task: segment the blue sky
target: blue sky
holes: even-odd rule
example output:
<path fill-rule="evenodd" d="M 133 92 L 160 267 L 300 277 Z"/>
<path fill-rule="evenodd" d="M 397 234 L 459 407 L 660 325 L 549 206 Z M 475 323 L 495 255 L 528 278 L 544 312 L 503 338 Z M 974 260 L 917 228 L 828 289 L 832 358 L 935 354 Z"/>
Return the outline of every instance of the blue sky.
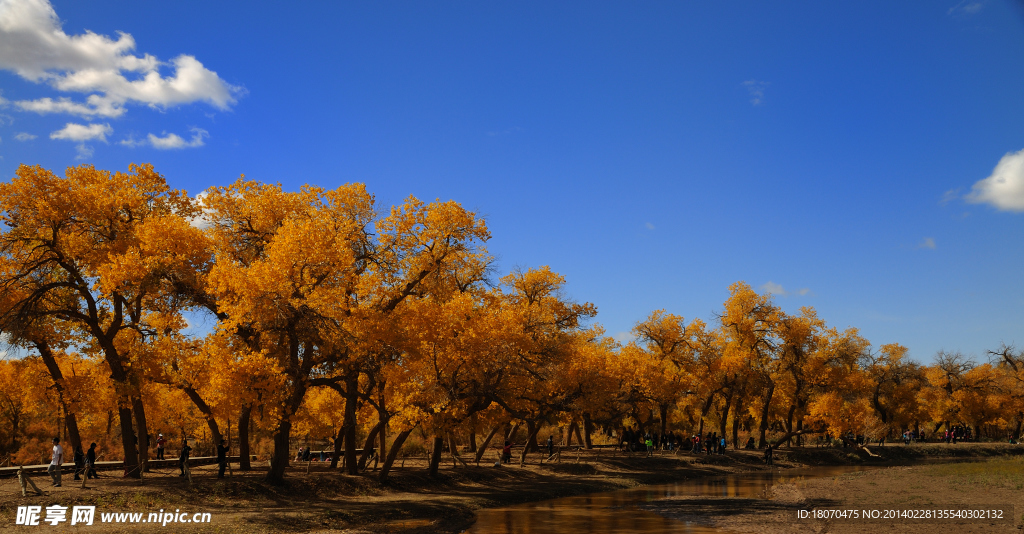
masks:
<path fill-rule="evenodd" d="M 914 358 L 927 363 L 940 348 L 981 356 L 1005 342 L 1024 346 L 1024 92 L 1024 6 L 1011 1 L 711 3 L 657 2 L 346 2 L 342 3 L 166 2 L 0 0 L 0 176 L 10 177 L 21 162 L 58 170 L 81 163 L 122 171 L 130 162 L 151 162 L 174 185 L 194 193 L 245 176 L 296 188 L 307 182 L 329 187 L 352 181 L 365 182 L 384 207 L 407 197 L 454 199 L 487 217 L 500 270 L 546 264 L 566 276 L 574 299 L 595 302 L 608 333 L 624 339 L 633 324 L 656 308 L 711 321 L 737 279 L 774 294 L 786 311 L 812 305 L 834 327 L 856 326 L 876 346 L 897 341 L 909 347 Z"/>

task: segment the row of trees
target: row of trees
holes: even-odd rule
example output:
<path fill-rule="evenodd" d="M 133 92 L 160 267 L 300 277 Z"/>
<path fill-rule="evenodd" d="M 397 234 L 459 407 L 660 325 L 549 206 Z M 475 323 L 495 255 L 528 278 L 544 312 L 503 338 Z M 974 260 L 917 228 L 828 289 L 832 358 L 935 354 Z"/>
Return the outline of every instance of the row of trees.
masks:
<path fill-rule="evenodd" d="M 571 301 L 564 293 L 564 279 L 547 268 L 517 270 L 495 280 L 485 221 L 453 201 L 425 203 L 412 197 L 382 213 L 361 183 L 330 190 L 308 185 L 296 192 L 243 178 L 195 197 L 171 188 L 149 165 L 132 165 L 127 173 L 101 171 L 87 165 L 68 169 L 63 178 L 39 167 L 21 166 L 11 181 L 0 185 L 0 328 L 8 342 L 31 355 L 0 364 L 0 447 L 10 455 L 31 449 L 36 439 L 60 429 L 76 447 L 84 429 L 120 446 L 128 477 L 146 471 L 153 426 L 183 435 L 206 434 L 215 443 L 234 426 L 245 469 L 252 443 L 271 440 L 269 482 L 282 482 L 294 433 L 334 437 L 334 466 L 343 452 L 346 472 L 356 475 L 367 461 L 355 452 L 375 445 L 386 454 L 379 477 L 386 478 L 404 443 L 417 426 L 430 438 L 431 472 L 436 472 L 445 442 L 465 435 L 479 457 L 505 424 L 524 425 L 532 443 L 543 425 L 561 424 L 580 432 L 586 445 L 596 427 L 701 430 L 712 423 L 737 443 L 740 429 L 791 443 L 809 432 L 890 431 L 923 423 L 1013 426 L 1018 435 L 1024 411 L 1024 355 L 1004 347 L 996 362 L 978 365 L 958 355 L 940 355 L 935 366 L 923 367 L 907 360 L 905 347 L 887 344 L 876 351 L 855 330 L 837 331 L 806 308 L 792 316 L 745 284 L 735 283 L 714 325 L 657 311 L 635 326 L 635 341 L 621 347 L 590 322 L 596 307 Z"/>

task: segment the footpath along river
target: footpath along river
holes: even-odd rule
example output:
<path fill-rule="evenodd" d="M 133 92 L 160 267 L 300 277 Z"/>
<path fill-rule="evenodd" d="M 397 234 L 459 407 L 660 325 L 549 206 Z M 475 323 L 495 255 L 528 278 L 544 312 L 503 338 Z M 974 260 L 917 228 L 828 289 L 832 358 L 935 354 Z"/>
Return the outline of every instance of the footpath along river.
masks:
<path fill-rule="evenodd" d="M 725 475 L 570 497 L 561 498 L 501 508 L 484 509 L 477 512 L 477 520 L 467 532 L 477 534 L 622 534 L 630 533 L 657 534 L 701 534 L 720 533 L 720 529 L 700 524 L 699 520 L 688 522 L 664 517 L 655 513 L 637 509 L 637 505 L 674 497 L 688 497 L 756 498 L 765 496 L 773 485 L 796 483 L 812 478 L 829 477 L 872 468 L 861 466 L 828 466 Z"/>

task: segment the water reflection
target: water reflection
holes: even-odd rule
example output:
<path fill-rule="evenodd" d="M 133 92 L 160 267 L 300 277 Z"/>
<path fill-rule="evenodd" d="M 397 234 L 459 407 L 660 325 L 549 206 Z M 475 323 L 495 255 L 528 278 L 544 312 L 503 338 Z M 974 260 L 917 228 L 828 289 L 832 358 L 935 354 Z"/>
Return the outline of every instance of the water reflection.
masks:
<path fill-rule="evenodd" d="M 836 475 L 864 469 L 858 466 L 833 466 L 761 473 L 737 474 L 594 494 L 563 498 L 510 507 L 481 510 L 477 514 L 477 521 L 467 532 L 475 534 L 598 534 L 631 533 L 657 534 L 664 533 L 705 534 L 719 531 L 707 525 L 682 522 L 632 508 L 634 504 L 681 496 L 729 497 L 756 498 L 764 495 L 769 488 L 776 484 L 799 483 L 805 479 Z"/>

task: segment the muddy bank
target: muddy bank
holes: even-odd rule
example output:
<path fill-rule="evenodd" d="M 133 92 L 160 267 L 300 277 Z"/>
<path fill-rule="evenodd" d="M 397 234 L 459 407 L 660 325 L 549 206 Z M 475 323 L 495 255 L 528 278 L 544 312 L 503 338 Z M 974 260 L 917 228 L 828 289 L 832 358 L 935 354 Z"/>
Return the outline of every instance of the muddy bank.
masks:
<path fill-rule="evenodd" d="M 262 471 L 238 472 L 226 480 L 216 480 L 213 468 L 198 468 L 193 486 L 182 480 L 171 470 L 156 471 L 141 481 L 104 477 L 82 489 L 66 480 L 62 488 L 50 488 L 46 478 L 35 479 L 47 495 L 22 497 L 14 479 L 0 480 L 0 529 L 13 528 L 18 505 L 95 505 L 100 512 L 154 512 L 158 509 L 209 512 L 213 522 L 205 525 L 175 525 L 175 532 L 437 532 L 459 532 L 473 523 L 475 510 L 545 499 L 724 474 L 766 470 L 759 451 L 732 451 L 720 456 L 661 453 L 651 457 L 602 450 L 562 456 L 562 462 L 539 465 L 537 457 L 522 467 L 453 467 L 449 464 L 434 479 L 426 475 L 424 460 L 411 460 L 395 471 L 389 483 L 381 484 L 370 474 L 352 477 L 315 465 L 289 469 L 287 486 L 275 487 L 262 483 Z M 778 451 L 774 470 L 814 465 L 888 465 L 926 460 L 999 458 L 1018 462 L 1024 448 L 1006 445 L 945 444 L 875 447 L 867 449 L 799 449 Z M 89 532 L 133 532 L 168 528 L 145 524 L 122 525 L 108 524 L 87 527 Z M 690 510 L 686 513 L 720 521 L 714 513 Z"/>

